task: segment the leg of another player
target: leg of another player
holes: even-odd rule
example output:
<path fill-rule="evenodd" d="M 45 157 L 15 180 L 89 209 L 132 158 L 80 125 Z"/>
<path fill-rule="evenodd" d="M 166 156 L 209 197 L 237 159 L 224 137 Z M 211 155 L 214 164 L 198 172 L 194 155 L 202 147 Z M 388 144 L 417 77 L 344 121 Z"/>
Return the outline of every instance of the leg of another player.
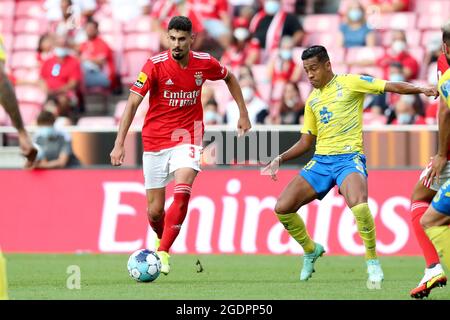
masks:
<path fill-rule="evenodd" d="M 7 284 L 6 265 L 6 261 L 3 256 L 1 250 L 0 252 L 0 300 L 6 300 L 8 299 L 7 288 Z"/>
<path fill-rule="evenodd" d="M 450 217 L 448 214 L 444 214 L 436 210 L 436 208 L 431 204 L 421 219 L 421 223 L 426 233 L 434 245 L 444 265 L 450 270 L 450 227 L 449 229 L 450 221 Z M 446 197 L 446 195 L 441 195 L 441 197 Z"/>
<path fill-rule="evenodd" d="M 149 223 L 154 232 L 156 233 L 157 237 L 155 245 L 155 250 L 159 250 L 160 241 L 162 238 L 165 222 L 165 213 L 164 209 L 165 201 L 165 187 L 161 188 L 149 189 L 146 190 L 147 202 L 147 214 Z"/>
<path fill-rule="evenodd" d="M 189 200 L 190 198 L 192 185 L 196 177 L 198 172 L 191 168 L 179 168 L 174 173 L 175 181 L 174 194 L 174 198 L 173 202 L 167 211 L 165 219 L 165 228 L 162 237 L 158 253 L 160 256 L 162 264 L 162 268 L 161 272 L 165 274 L 169 274 L 170 268 L 168 263 L 169 255 L 169 251 L 172 245 L 179 233 L 187 213 Z"/>
<path fill-rule="evenodd" d="M 303 267 L 300 276 L 300 281 L 305 281 L 309 279 L 314 271 L 314 261 L 325 252 L 323 247 L 313 241 L 308 233 L 303 220 L 297 212 L 301 206 L 305 205 L 317 198 L 318 196 L 310 184 L 301 176 L 297 174 L 291 181 L 283 191 L 277 201 L 275 208 L 275 212 L 279 220 L 288 232 L 302 247 L 305 253 Z"/>
<path fill-rule="evenodd" d="M 384 276 L 379 262 L 377 257 L 376 248 L 376 234 L 374 220 L 368 205 L 368 192 L 367 179 L 363 174 L 356 172 L 352 172 L 344 179 L 340 187 L 340 192 L 344 197 L 348 206 L 354 214 L 359 234 L 364 243 L 366 251 L 365 258 L 366 256 L 367 270 L 369 277 L 367 284 L 368 289 L 380 289 Z"/>

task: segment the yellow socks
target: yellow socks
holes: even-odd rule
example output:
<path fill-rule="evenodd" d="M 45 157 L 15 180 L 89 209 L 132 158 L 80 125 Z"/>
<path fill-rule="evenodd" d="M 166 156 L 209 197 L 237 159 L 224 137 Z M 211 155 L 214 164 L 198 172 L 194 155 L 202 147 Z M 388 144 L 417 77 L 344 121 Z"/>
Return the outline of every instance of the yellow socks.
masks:
<path fill-rule="evenodd" d="M 435 226 L 427 228 L 425 231 L 427 235 L 433 244 L 440 258 L 441 262 L 446 266 L 449 271 L 450 269 L 450 228 L 447 224 L 443 226 Z"/>
<path fill-rule="evenodd" d="M 362 203 L 351 208 L 356 220 L 357 227 L 359 234 L 363 241 L 365 246 L 366 252 L 366 256 L 365 254 L 367 260 L 372 259 L 377 259 L 376 248 L 376 234 L 375 229 L 374 220 L 367 203 Z"/>
<path fill-rule="evenodd" d="M 6 300 L 8 299 L 7 288 L 6 267 L 6 261 L 3 256 L 1 252 L 0 253 L 0 300 Z"/>
<path fill-rule="evenodd" d="M 315 248 L 315 244 L 310 237 L 307 231 L 304 223 L 299 214 L 295 213 L 291 213 L 289 214 L 277 214 L 278 219 L 283 225 L 288 232 L 302 247 L 305 253 L 312 253 Z"/>

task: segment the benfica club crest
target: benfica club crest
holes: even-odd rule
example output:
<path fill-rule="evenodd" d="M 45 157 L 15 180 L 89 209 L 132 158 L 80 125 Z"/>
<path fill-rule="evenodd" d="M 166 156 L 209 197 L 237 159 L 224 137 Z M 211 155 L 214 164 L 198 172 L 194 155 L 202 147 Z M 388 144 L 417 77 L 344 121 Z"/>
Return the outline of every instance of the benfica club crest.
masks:
<path fill-rule="evenodd" d="M 202 72 L 198 71 L 200 72 L 195 72 L 194 76 L 195 78 L 195 82 L 197 86 L 201 86 L 203 82 L 202 76 L 203 78 Z"/>

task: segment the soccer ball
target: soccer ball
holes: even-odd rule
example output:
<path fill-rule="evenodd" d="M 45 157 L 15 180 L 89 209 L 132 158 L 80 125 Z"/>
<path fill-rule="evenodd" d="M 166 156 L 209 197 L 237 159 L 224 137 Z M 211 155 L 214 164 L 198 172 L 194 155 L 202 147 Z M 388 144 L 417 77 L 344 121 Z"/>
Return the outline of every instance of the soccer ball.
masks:
<path fill-rule="evenodd" d="M 130 276 L 135 280 L 139 282 L 149 282 L 153 281 L 159 277 L 161 269 L 161 262 L 159 256 L 154 252 L 146 249 L 142 249 L 136 251 L 132 253 L 128 260 L 127 265 L 128 271 Z"/>

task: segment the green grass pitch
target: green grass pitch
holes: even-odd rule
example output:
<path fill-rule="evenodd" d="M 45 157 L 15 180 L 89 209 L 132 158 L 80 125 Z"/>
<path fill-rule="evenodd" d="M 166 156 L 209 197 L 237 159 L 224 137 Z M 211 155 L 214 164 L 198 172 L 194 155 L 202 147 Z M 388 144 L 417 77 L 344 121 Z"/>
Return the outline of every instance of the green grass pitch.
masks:
<path fill-rule="evenodd" d="M 129 277 L 126 267 L 128 255 L 107 254 L 54 255 L 6 254 L 9 283 L 10 299 L 149 299 L 153 300 L 168 299 L 182 300 L 213 299 L 251 299 L 280 299 L 311 300 L 348 299 L 389 300 L 410 299 L 409 292 L 418 282 L 423 274 L 424 263 L 421 257 L 381 257 L 385 278 L 382 290 L 369 291 L 366 287 L 366 274 L 364 258 L 352 256 L 324 256 L 316 262 L 316 271 L 308 282 L 301 283 L 298 279 L 302 260 L 299 256 L 207 255 L 173 255 L 171 260 L 172 270 L 168 276 L 162 275 L 152 283 L 137 283 Z M 74 265 L 79 266 L 81 277 L 81 289 L 67 289 L 67 281 L 71 274 L 67 273 L 68 267 Z M 437 300 L 450 299 L 450 287 L 434 289 L 428 298 Z M 196 262 L 199 257 L 205 271 L 198 273 Z"/>

